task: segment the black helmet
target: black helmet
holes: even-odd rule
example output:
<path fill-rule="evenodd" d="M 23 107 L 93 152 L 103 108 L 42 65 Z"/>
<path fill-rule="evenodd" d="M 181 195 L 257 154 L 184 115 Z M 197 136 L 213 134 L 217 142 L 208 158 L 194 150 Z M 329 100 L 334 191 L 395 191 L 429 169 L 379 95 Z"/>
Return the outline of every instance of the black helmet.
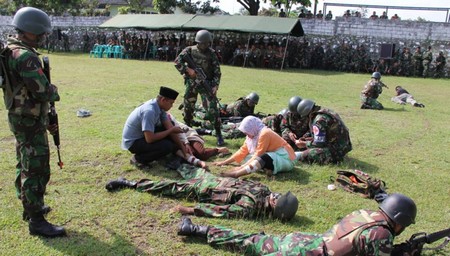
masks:
<path fill-rule="evenodd" d="M 380 209 L 387 215 L 388 215 L 391 220 L 398 224 L 404 227 L 408 227 L 410 225 L 415 223 L 415 218 L 417 213 L 417 209 L 416 205 L 412 199 L 402 194 L 395 193 L 388 196 L 379 206 Z"/>
<path fill-rule="evenodd" d="M 292 219 L 295 215 L 297 211 L 298 207 L 298 200 L 295 195 L 293 195 L 290 191 L 285 194 L 279 197 L 276 203 L 273 214 L 274 217 L 283 221 Z"/>
<path fill-rule="evenodd" d="M 201 30 L 196 33 L 195 42 L 200 43 L 211 43 L 213 40 L 212 34 L 207 30 Z"/>
<path fill-rule="evenodd" d="M 381 79 L 381 75 L 380 72 L 373 72 L 372 76 L 371 77 L 371 78 L 380 79 Z"/>
<path fill-rule="evenodd" d="M 283 115 L 284 116 L 288 111 L 288 109 L 286 108 L 282 110 L 277 114 L 279 115 Z"/>
<path fill-rule="evenodd" d="M 301 117 L 305 117 L 308 116 L 311 111 L 315 105 L 315 102 L 311 100 L 307 99 L 303 99 L 298 105 L 297 108 L 297 112 Z"/>
<path fill-rule="evenodd" d="M 38 35 L 45 33 L 49 33 L 52 31 L 50 18 L 46 13 L 39 9 L 32 7 L 23 7 L 17 11 L 13 18 L 12 22 L 12 26 L 21 31 L 28 32 L 33 34 Z"/>
<path fill-rule="evenodd" d="M 253 92 L 246 96 L 246 99 L 248 99 L 252 101 L 252 103 L 253 101 L 255 105 L 257 105 L 259 101 L 259 95 L 257 93 Z"/>
<path fill-rule="evenodd" d="M 301 102 L 302 98 L 298 96 L 295 96 L 291 97 L 289 101 L 288 106 L 289 111 L 295 113 L 297 111 L 297 107 L 300 102 Z"/>

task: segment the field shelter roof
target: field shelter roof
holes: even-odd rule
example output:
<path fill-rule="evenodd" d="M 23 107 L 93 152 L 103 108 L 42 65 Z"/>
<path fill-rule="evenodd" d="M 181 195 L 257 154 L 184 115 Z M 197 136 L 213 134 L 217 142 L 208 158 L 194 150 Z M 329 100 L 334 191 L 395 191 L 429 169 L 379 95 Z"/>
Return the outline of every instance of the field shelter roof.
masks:
<path fill-rule="evenodd" d="M 304 32 L 299 19 L 259 16 L 244 16 L 236 15 L 232 16 L 228 15 L 218 16 L 193 15 L 189 14 L 130 14 L 120 15 L 115 16 L 99 26 L 102 28 L 136 28 L 152 30 L 182 30 L 189 31 L 201 29 L 205 29 L 213 31 L 227 31 L 251 33 L 284 34 L 288 34 L 294 36 L 303 36 Z"/>

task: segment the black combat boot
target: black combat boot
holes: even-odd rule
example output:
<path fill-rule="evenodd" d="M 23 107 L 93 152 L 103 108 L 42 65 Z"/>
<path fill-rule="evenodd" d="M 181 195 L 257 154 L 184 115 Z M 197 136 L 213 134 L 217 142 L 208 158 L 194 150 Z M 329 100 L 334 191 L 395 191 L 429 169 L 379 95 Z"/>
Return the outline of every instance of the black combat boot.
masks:
<path fill-rule="evenodd" d="M 190 218 L 186 217 L 183 217 L 181 222 L 179 226 L 179 229 L 177 234 L 183 236 L 196 236 L 205 238 L 207 237 L 207 233 L 209 229 L 209 226 L 202 226 L 193 224 Z"/>
<path fill-rule="evenodd" d="M 43 205 L 41 209 L 42 214 L 45 215 L 47 214 L 52 210 L 50 206 L 46 205 Z M 30 217 L 27 212 L 27 211 L 24 210 L 23 213 L 22 217 L 24 221 L 29 221 Z"/>
<path fill-rule="evenodd" d="M 216 128 L 215 130 L 216 132 L 217 142 L 217 146 L 221 147 L 222 146 L 225 144 L 224 140 L 222 136 L 221 130 L 220 128 Z"/>
<path fill-rule="evenodd" d="M 41 212 L 34 213 L 28 212 L 29 217 L 30 215 L 29 226 L 29 231 L 31 235 L 37 235 L 50 238 L 57 237 L 66 236 L 66 232 L 64 228 L 61 226 L 57 226 L 50 223 L 46 220 Z"/>
<path fill-rule="evenodd" d="M 127 188 L 136 189 L 137 183 L 136 181 L 129 181 L 124 178 L 121 177 L 116 180 L 109 181 L 106 185 L 105 188 L 109 191 L 111 192 L 120 189 Z"/>

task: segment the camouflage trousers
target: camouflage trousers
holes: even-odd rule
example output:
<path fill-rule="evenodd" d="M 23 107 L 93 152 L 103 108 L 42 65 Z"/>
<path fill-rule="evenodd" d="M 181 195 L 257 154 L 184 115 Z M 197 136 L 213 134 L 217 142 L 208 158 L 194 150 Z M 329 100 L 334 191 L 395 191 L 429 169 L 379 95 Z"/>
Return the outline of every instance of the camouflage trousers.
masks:
<path fill-rule="evenodd" d="M 324 251 L 324 243 L 322 235 L 311 233 L 303 233 L 297 232 L 282 236 L 265 235 L 264 233 L 259 233 L 247 234 L 237 231 L 219 226 L 214 226 L 209 228 L 207 235 L 207 242 L 212 245 L 217 246 L 223 246 L 232 250 L 238 251 L 245 255 L 312 255 L 326 255 L 326 251 Z"/>
<path fill-rule="evenodd" d="M 142 192 L 153 193 L 153 194 L 157 193 L 163 196 L 182 197 L 194 200 L 198 200 L 205 196 L 201 194 L 201 191 L 206 191 L 210 188 L 214 188 L 218 186 L 220 182 L 220 178 L 217 177 L 208 172 L 204 169 L 195 167 L 188 165 L 183 165 L 176 171 L 184 178 L 181 180 L 168 180 L 154 181 L 146 179 L 140 180 L 137 184 L 137 191 Z"/>
<path fill-rule="evenodd" d="M 40 210 L 44 204 L 44 194 L 46 190 L 46 186 L 50 178 L 49 151 L 48 139 L 45 122 L 34 118 L 8 114 L 10 128 L 16 139 L 16 157 L 17 159 L 15 184 L 17 197 L 22 201 L 24 209 L 29 212 L 36 212 Z"/>
<path fill-rule="evenodd" d="M 333 155 L 330 149 L 331 148 L 309 148 L 305 150 L 300 152 L 300 156 L 298 160 L 301 162 L 312 163 L 322 164 L 326 164 L 335 163 L 343 159 L 336 159 Z"/>
<path fill-rule="evenodd" d="M 201 98 L 205 102 L 206 106 L 204 106 L 206 109 L 205 119 L 209 120 L 212 124 L 216 130 L 220 128 L 221 123 L 220 120 L 219 103 L 216 97 L 208 92 L 201 85 L 191 84 L 191 80 L 187 79 L 185 83 L 186 88 L 184 96 L 184 107 L 183 118 L 185 123 L 191 127 L 194 116 L 198 94 L 200 94 Z"/>
<path fill-rule="evenodd" d="M 361 95 L 361 108 L 364 109 L 373 109 L 380 110 L 384 109 L 383 105 L 374 98 L 366 97 L 365 95 Z"/>

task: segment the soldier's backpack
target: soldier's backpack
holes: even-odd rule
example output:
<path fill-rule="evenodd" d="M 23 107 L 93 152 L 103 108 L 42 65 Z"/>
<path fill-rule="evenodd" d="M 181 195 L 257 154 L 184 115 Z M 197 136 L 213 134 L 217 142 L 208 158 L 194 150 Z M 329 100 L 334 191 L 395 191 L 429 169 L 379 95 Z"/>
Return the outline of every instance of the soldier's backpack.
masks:
<path fill-rule="evenodd" d="M 0 42 L 0 88 L 2 89 L 4 97 L 4 101 L 5 105 L 8 110 L 12 107 L 13 101 L 14 96 L 17 94 L 22 87 L 18 86 L 14 91 L 11 87 L 11 83 L 10 79 L 15 79 L 9 75 L 7 65 L 7 59 L 11 53 L 11 51 L 8 47 L 4 47 L 3 43 Z"/>
<path fill-rule="evenodd" d="M 374 199 L 378 201 L 382 201 L 386 195 L 385 189 L 386 185 L 384 181 L 373 177 L 363 171 L 350 169 L 350 170 L 337 170 L 337 176 L 335 180 L 338 186 L 342 187 L 346 191 L 358 194 L 365 198 Z"/>

